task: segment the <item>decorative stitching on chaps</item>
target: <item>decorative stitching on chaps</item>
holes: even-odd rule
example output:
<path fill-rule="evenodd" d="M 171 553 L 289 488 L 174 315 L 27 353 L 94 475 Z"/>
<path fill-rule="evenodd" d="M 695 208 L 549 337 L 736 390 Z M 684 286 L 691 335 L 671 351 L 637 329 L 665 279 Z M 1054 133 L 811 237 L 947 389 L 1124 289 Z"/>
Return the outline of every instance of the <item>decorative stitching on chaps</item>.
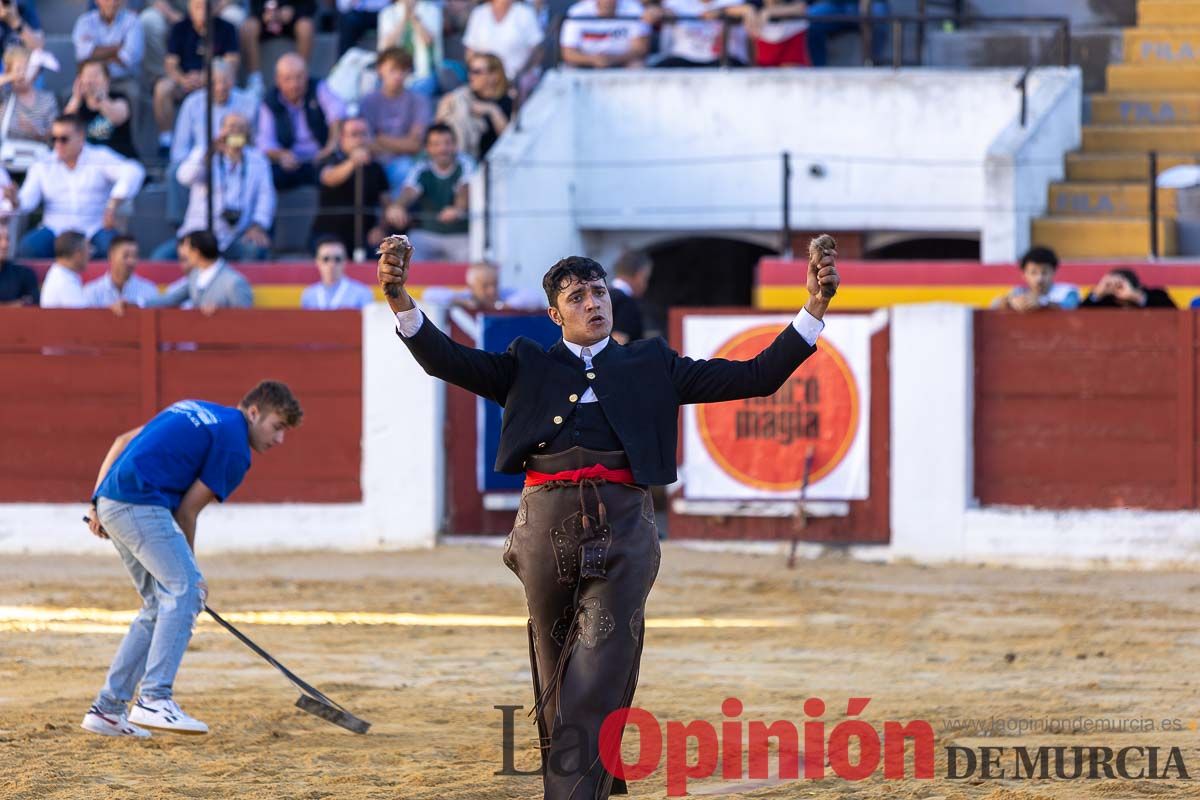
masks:
<path fill-rule="evenodd" d="M 606 524 L 595 526 L 592 538 L 584 542 L 581 549 L 581 578 L 605 579 L 607 555 L 611 539 L 611 527 Z"/>
<path fill-rule="evenodd" d="M 612 613 L 602 607 L 600 598 L 593 597 L 582 600 L 579 608 L 580 624 L 579 639 L 586 648 L 591 649 L 610 635 L 615 628 L 615 623 Z"/>
<path fill-rule="evenodd" d="M 643 629 L 644 619 L 644 608 L 638 608 L 633 613 L 631 617 L 629 626 L 632 637 L 635 642 L 640 642 Z"/>
<path fill-rule="evenodd" d="M 560 647 L 565 644 L 566 638 L 575 615 L 572 606 L 567 605 L 564 609 L 562 616 L 553 624 L 550 636 Z"/>
<path fill-rule="evenodd" d="M 579 559 L 577 547 L 578 535 L 570 528 L 578 526 L 578 513 L 563 521 L 562 526 L 551 529 L 551 539 L 554 549 L 559 583 L 568 586 L 573 585 L 578 578 L 579 566 Z"/>

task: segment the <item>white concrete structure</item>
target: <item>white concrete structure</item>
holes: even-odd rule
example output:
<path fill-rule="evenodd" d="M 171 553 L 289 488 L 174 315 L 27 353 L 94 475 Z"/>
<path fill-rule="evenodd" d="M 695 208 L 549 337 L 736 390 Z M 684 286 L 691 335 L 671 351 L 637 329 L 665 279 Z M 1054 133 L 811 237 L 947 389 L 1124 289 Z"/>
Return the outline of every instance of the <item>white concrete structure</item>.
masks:
<path fill-rule="evenodd" d="M 363 502 L 351 504 L 213 504 L 201 514 L 196 545 L 205 553 L 252 550 L 296 550 L 315 549 L 360 550 L 433 547 L 442 521 L 442 441 L 443 385 L 427 377 L 394 334 L 394 319 L 386 304 L 376 304 L 363 310 L 363 459 L 361 477 Z M 35 552 L 111 553 L 112 545 L 90 535 L 80 518 L 87 508 L 83 504 L 0 504 L 0 553 Z M 442 325 L 438 309 L 431 307 L 426 312 Z M 286 445 L 272 457 L 287 457 Z"/>
<path fill-rule="evenodd" d="M 846 69 L 560 71 L 549 74 L 489 155 L 491 212 L 489 252 L 503 267 L 509 284 L 535 288 L 547 266 L 565 254 L 584 253 L 605 259 L 625 244 L 639 245 L 685 235 L 719 235 L 779 247 L 782 224 L 782 153 L 791 152 L 791 225 L 794 230 L 870 230 L 979 234 L 985 243 L 985 261 L 1012 261 L 1025 241 L 1028 217 L 1045 207 L 1047 183 L 1061 174 L 1063 155 L 1080 140 L 1080 74 L 1076 68 L 1044 68 L 1030 73 L 1027 126 L 1020 127 L 1020 70 Z M 483 225 L 473 225 L 475 253 L 483 252 Z M 483 207 L 483 177 L 475 179 L 474 204 Z"/>

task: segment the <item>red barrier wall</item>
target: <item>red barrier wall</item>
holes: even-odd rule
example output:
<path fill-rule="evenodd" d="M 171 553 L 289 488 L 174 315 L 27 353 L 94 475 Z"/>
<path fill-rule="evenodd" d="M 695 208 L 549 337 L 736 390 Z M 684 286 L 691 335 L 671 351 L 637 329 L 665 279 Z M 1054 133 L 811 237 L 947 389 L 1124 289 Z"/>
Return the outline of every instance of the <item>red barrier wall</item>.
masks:
<path fill-rule="evenodd" d="M 100 463 L 116 435 L 141 424 L 160 409 L 179 399 L 196 398 L 232 405 L 261 378 L 286 381 L 305 406 L 303 426 L 288 434 L 283 448 L 254 458 L 252 470 L 234 497 L 236 501 L 352 502 L 361 500 L 362 365 L 361 316 L 358 312 L 222 311 L 209 318 L 193 311 L 132 309 L 121 319 L 106 310 L 52 310 L 14 308 L 0 310 L 0 469 L 0 502 L 84 502 L 90 495 Z"/>
<path fill-rule="evenodd" d="M 1200 354 L 1195 312 L 1163 310 L 1091 310 L 1072 312 L 1019 315 L 1002 312 L 978 312 L 975 316 L 975 491 L 982 504 L 1033 505 L 1042 508 L 1110 508 L 1126 506 L 1155 509 L 1197 508 L 1197 359 Z"/>

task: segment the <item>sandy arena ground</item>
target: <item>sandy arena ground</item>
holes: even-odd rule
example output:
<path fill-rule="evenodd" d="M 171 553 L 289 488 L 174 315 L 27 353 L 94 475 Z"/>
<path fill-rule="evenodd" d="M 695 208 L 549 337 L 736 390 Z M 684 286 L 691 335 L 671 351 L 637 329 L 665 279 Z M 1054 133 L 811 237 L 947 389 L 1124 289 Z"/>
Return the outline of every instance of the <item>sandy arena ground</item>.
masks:
<path fill-rule="evenodd" d="M 214 729 L 208 737 L 157 735 L 147 742 L 113 741 L 81 732 L 77 725 L 104 676 L 125 617 L 62 609 L 133 610 L 137 601 L 114 552 L 112 558 L 0 557 L 0 798 L 56 798 L 539 798 L 538 777 L 493 777 L 501 761 L 501 703 L 529 706 L 531 694 L 520 587 L 492 547 L 442 547 L 433 553 L 200 557 L 216 609 L 229 613 L 251 611 L 378 612 L 351 625 L 334 616 L 284 617 L 283 621 L 325 624 L 245 624 L 243 628 L 296 672 L 375 725 L 367 737 L 354 736 L 293 708 L 296 693 L 281 677 L 209 620 L 200 624 L 176 685 L 178 700 Z M 768 623 L 772 626 L 650 629 L 637 702 L 662 721 L 704 719 L 719 725 L 721 700 L 733 694 L 746 703 L 742 719 L 805 721 L 802 703 L 810 695 L 826 699 L 830 727 L 844 716 L 846 697 L 872 697 L 862 717 L 880 729 L 885 720 L 929 719 L 938 735 L 937 775 L 945 775 L 945 745 L 1177 745 L 1194 776 L 1200 773 L 1200 704 L 1194 671 L 1200 663 L 1200 575 L 1188 572 L 1055 572 L 989 568 L 862 564 L 830 556 L 787 571 L 781 558 L 696 552 L 668 543 L 647 619 L 668 622 L 700 617 L 733 624 Z M 708 779 L 692 788 L 755 798 L 985 798 L 990 799 L 1200 797 L 1197 781 L 884 780 L 878 775 L 861 782 L 804 780 L 751 789 Z M 943 730 L 944 718 L 1179 719 L 1184 730 L 980 736 Z M 536 764 L 533 728 L 523 718 L 518 728 L 518 768 Z M 632 787 L 632 796 L 663 797 L 666 779 L 661 771 Z M 485 620 L 429 618 L 425 614 L 487 615 Z"/>

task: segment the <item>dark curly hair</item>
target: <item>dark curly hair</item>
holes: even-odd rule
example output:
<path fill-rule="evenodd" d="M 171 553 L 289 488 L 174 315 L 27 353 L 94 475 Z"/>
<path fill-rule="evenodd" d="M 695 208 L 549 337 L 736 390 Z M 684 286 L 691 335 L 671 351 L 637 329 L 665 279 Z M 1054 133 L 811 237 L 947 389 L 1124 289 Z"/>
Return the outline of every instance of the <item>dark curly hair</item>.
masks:
<path fill-rule="evenodd" d="M 562 291 L 575 281 L 586 282 L 607 279 L 607 272 L 597 261 L 581 256 L 570 256 L 555 263 L 545 274 L 542 284 L 550 307 L 557 307 L 557 300 Z"/>

